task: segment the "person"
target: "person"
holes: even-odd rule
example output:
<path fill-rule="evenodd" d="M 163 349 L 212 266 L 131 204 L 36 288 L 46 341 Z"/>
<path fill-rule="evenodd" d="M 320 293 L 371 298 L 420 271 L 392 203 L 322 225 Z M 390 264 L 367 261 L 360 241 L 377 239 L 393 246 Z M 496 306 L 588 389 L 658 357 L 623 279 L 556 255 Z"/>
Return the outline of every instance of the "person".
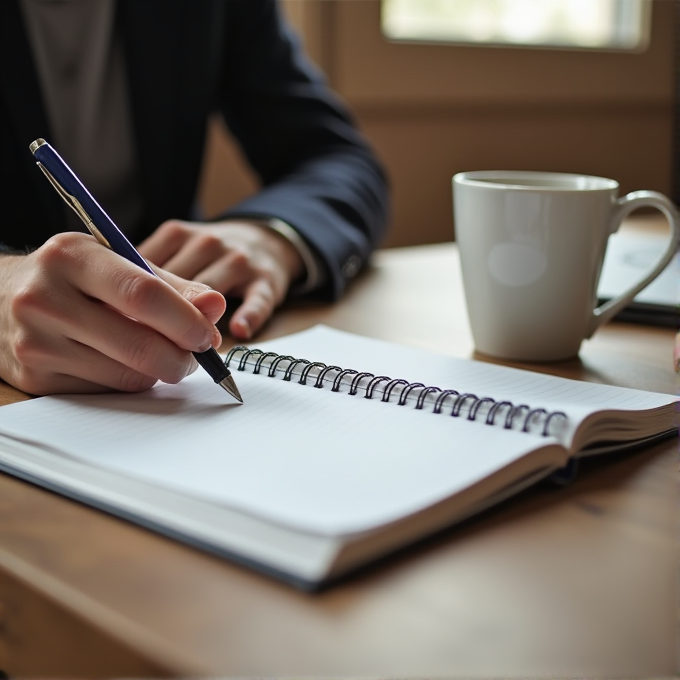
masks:
<path fill-rule="evenodd" d="M 225 311 L 225 297 L 240 299 L 227 327 L 236 340 L 250 340 L 289 293 L 336 300 L 366 262 L 386 231 L 389 191 L 384 170 L 345 107 L 304 54 L 275 0 L 3 0 L 0 4 L 0 179 L 4 198 L 0 238 L 0 378 L 31 394 L 147 389 L 158 380 L 175 383 L 197 367 L 190 353 L 220 345 L 221 336 L 215 325 Z M 27 147 L 40 136 L 53 145 L 160 276 L 155 278 L 104 248 L 85 231 L 39 171 Z M 203 159 L 207 123 L 212 115 L 220 114 L 261 182 L 261 189 L 208 223 L 197 218 L 195 196 Z"/>

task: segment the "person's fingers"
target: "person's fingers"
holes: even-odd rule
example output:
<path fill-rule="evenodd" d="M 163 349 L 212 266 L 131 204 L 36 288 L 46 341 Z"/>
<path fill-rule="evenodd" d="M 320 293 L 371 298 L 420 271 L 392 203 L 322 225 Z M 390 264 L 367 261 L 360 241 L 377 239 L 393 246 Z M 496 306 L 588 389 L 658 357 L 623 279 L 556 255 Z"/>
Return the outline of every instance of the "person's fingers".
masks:
<path fill-rule="evenodd" d="M 223 316 L 226 309 L 226 302 L 224 297 L 221 293 L 209 286 L 199 281 L 188 281 L 172 273 L 151 265 L 158 275 L 167 282 L 202 313 L 211 323 L 215 324 Z"/>
<path fill-rule="evenodd" d="M 271 263 L 263 265 L 261 261 L 257 267 L 244 252 L 234 249 L 212 264 L 196 276 L 196 280 L 207 285 L 229 297 L 245 298 L 249 287 L 257 281 L 263 280 L 273 294 L 275 306 L 282 302 L 286 294 L 288 282 L 284 272 Z"/>
<path fill-rule="evenodd" d="M 29 393 L 39 395 L 55 393 L 93 393 L 105 391 L 117 391 L 136 392 L 145 390 L 153 386 L 159 379 L 138 372 L 89 347 L 71 341 L 73 347 L 73 351 L 61 351 L 56 355 L 54 346 L 50 347 L 49 362 L 46 357 L 42 357 L 36 351 L 33 361 L 28 362 L 22 376 L 22 383 L 26 386 Z M 44 369 L 49 365 L 49 370 Z"/>
<path fill-rule="evenodd" d="M 190 224 L 173 220 L 163 224 L 139 249 L 151 261 L 162 265 L 164 272 L 157 272 L 211 322 L 215 324 L 224 311 L 223 301 L 210 294 L 209 290 L 191 287 L 184 279 L 193 279 L 196 286 L 203 284 L 225 295 L 244 300 L 230 319 L 229 329 L 234 336 L 241 339 L 249 338 L 260 329 L 283 299 L 290 281 L 290 266 L 283 266 L 281 261 L 291 254 L 285 249 L 293 249 L 287 241 L 260 226 L 248 225 L 231 225 L 227 228 L 195 228 Z M 166 335 L 171 331 L 155 319 L 151 325 Z M 169 336 L 177 342 L 176 330 Z M 162 307 L 156 306 L 159 312 L 164 314 Z"/>
<path fill-rule="evenodd" d="M 185 279 L 197 279 L 197 275 L 207 267 L 227 254 L 229 250 L 223 240 L 206 228 L 194 231 L 192 237 L 184 242 L 182 248 L 164 262 L 163 268 Z"/>
<path fill-rule="evenodd" d="M 16 316 L 25 330 L 21 341 L 14 343 L 21 365 L 39 365 L 44 370 L 66 372 L 64 361 L 72 363 L 69 373 L 93 380 L 92 370 L 83 374 L 79 369 L 88 367 L 86 363 L 79 365 L 78 350 L 84 358 L 92 350 L 99 354 L 102 361 L 106 357 L 134 372 L 170 383 L 176 383 L 194 369 L 191 355 L 163 335 L 95 299 L 75 293 L 68 304 L 60 304 L 55 307 L 55 302 L 42 295 L 37 302 L 24 301 L 16 305 Z M 101 384 L 112 386 L 119 383 L 101 379 Z"/>
<path fill-rule="evenodd" d="M 226 310 L 226 301 L 223 295 L 214 290 L 198 291 L 191 289 L 185 296 L 211 323 L 216 324 L 222 317 Z M 221 337 L 216 327 L 215 329 L 212 342 L 213 346 L 218 346 L 221 342 Z"/>
<path fill-rule="evenodd" d="M 167 261 L 177 253 L 192 236 L 191 231 L 186 227 L 184 223 L 178 220 L 169 220 L 160 225 L 152 234 L 139 245 L 137 249 L 144 258 L 157 265 L 163 267 Z"/>
<path fill-rule="evenodd" d="M 108 343 L 112 341 L 102 326 L 96 326 L 97 332 L 87 338 L 88 342 L 103 345 L 105 352 L 63 334 L 61 326 L 65 327 L 68 333 L 84 329 L 67 318 L 60 318 L 46 327 L 39 325 L 24 329 L 11 346 L 15 360 L 12 381 L 29 393 L 39 395 L 57 392 L 93 392 L 105 390 L 139 391 L 149 388 L 160 378 L 170 382 L 176 382 L 196 368 L 193 358 L 185 351 L 175 374 L 171 373 L 172 352 L 180 352 L 177 348 L 171 345 L 171 356 L 163 358 L 161 350 L 152 352 L 153 359 L 162 366 L 157 372 L 153 367 L 142 372 L 107 355 Z M 141 325 L 129 320 L 130 323 L 142 329 Z M 121 350 L 117 347 L 113 354 Z"/>
<path fill-rule="evenodd" d="M 246 257 L 238 251 L 232 251 L 198 275 L 199 280 L 206 282 L 230 297 L 242 298 L 242 302 L 229 320 L 229 331 L 236 339 L 245 340 L 251 338 L 264 324 L 284 298 L 287 288 L 285 277 L 276 267 L 263 268 L 259 271 L 255 271 Z"/>
<path fill-rule="evenodd" d="M 2 377 L 27 392 L 41 394 L 59 391 L 95 391 L 96 387 L 132 391 L 145 389 L 159 380 L 176 383 L 197 367 L 189 351 L 202 351 L 220 343 L 220 336 L 211 319 L 222 315 L 225 303 L 222 295 L 198 283 L 174 280 L 175 287 L 119 257 L 85 234 L 71 233 L 57 235 L 31 254 L 6 264 L 2 270 L 4 291 L 0 291 L 0 340 L 4 349 L 0 359 Z"/>
<path fill-rule="evenodd" d="M 94 350 L 136 373 L 152 377 L 167 383 L 177 383 L 189 374 L 194 368 L 191 354 L 177 346 L 174 342 L 155 330 L 130 318 L 121 315 L 111 308 L 94 302 L 87 309 L 88 325 L 72 323 L 62 331 L 69 339 Z"/>
<path fill-rule="evenodd" d="M 220 259 L 213 262 L 207 267 L 196 275 L 195 280 L 223 293 L 227 296 L 243 297 L 247 286 L 255 279 L 261 277 L 262 273 L 254 268 L 253 264 L 244 253 L 238 250 L 233 250 L 223 255 Z"/>
<path fill-rule="evenodd" d="M 112 253 L 102 272 L 97 277 L 86 267 L 71 272 L 70 276 L 74 287 L 89 296 L 108 304 L 121 314 L 132 318 L 153 329 L 185 350 L 204 351 L 211 346 L 215 335 L 214 325 L 179 292 L 164 280 L 145 271 L 135 265 Z"/>
<path fill-rule="evenodd" d="M 247 340 L 258 331 L 272 314 L 276 305 L 276 297 L 269 280 L 259 278 L 248 287 L 242 303 L 235 311 L 229 323 L 229 329 L 233 336 L 238 339 Z"/>

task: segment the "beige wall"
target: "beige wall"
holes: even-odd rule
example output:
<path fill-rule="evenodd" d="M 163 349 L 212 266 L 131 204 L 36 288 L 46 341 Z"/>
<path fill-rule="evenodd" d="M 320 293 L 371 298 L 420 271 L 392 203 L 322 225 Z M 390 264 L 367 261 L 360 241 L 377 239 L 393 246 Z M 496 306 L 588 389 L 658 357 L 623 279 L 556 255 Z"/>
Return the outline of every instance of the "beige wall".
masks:
<path fill-rule="evenodd" d="M 385 245 L 403 245 L 450 240 L 453 235 L 450 180 L 454 172 L 476 169 L 534 169 L 582 172 L 615 177 L 625 191 L 642 188 L 670 191 L 672 102 L 673 3 L 668 0 L 655 0 L 652 9 L 652 40 L 646 52 L 634 53 L 492 48 L 390 43 L 379 32 L 379 0 L 286 0 L 290 18 L 305 37 L 310 53 L 326 72 L 334 88 L 351 104 L 363 129 L 388 168 L 393 187 L 394 213 L 391 233 Z M 212 213 L 255 187 L 251 177 L 242 168 L 237 155 L 223 135 L 217 134 L 211 144 L 202 197 Z M 230 189 L 224 192 L 222 178 L 230 177 Z"/>

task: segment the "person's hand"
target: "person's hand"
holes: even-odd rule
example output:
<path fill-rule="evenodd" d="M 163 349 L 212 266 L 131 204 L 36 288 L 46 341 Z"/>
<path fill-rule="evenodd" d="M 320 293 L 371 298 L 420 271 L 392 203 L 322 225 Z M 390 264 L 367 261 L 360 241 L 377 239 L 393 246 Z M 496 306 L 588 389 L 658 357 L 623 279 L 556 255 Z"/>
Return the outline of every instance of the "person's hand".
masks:
<path fill-rule="evenodd" d="M 152 263 L 185 279 L 189 279 L 206 284 L 226 296 L 239 298 L 243 301 L 231 317 L 228 330 L 237 339 L 248 339 L 259 330 L 284 298 L 290 285 L 303 272 L 303 264 L 295 248 L 283 237 L 273 230 L 247 221 L 198 224 L 171 220 L 161 225 L 139 248 L 140 253 Z"/>
<path fill-rule="evenodd" d="M 152 386 L 157 380 L 175 384 L 198 366 L 190 352 L 207 350 L 211 345 L 218 347 L 222 339 L 215 325 L 225 310 L 224 297 L 205 286 L 161 271 L 155 277 L 101 245 L 90 235 L 72 232 L 56 235 L 30 255 L 0 255 L 0 376 L 7 382 L 26 392 L 39 395 L 58 392 L 90 392 L 111 390 L 140 391 Z"/>

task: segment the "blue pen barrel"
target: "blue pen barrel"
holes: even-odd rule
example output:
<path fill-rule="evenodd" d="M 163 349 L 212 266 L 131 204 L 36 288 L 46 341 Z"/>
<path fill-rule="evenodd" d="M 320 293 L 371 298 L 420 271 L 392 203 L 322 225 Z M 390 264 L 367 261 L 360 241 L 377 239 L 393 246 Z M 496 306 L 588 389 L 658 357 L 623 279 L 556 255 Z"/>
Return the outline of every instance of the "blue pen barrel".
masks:
<path fill-rule="evenodd" d="M 75 209 L 73 199 L 77 201 L 90 219 L 95 229 L 99 231 L 108 243 L 113 251 L 152 274 L 155 273 L 76 176 L 55 150 L 45 140 L 36 140 L 31 147 L 36 160 L 51 176 L 50 181 L 57 184 L 56 188 L 60 193 L 65 192 L 64 199 Z M 100 240 L 89 224 L 83 220 L 90 231 Z M 77 209 L 76 212 L 83 219 Z"/>

